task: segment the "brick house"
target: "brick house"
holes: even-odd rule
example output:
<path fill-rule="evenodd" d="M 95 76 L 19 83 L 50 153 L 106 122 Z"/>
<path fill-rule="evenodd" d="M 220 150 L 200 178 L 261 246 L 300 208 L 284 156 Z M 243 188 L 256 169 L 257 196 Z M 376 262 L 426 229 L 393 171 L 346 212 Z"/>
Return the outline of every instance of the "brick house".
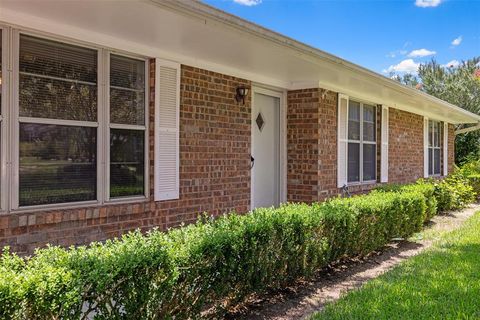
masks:
<path fill-rule="evenodd" d="M 13 251 L 28 253 L 48 243 L 65 246 L 112 238 L 133 229 L 168 228 L 195 221 L 200 212 L 217 215 L 233 211 L 244 213 L 256 207 L 277 205 L 287 201 L 315 202 L 337 195 L 345 185 L 352 193 L 366 191 L 381 183 L 406 183 L 424 177 L 445 175 L 453 169 L 455 124 L 480 122 L 480 117 L 469 112 L 334 56 L 195 1 L 158 0 L 109 2 L 97 1 L 2 1 L 0 5 L 1 56 L 0 177 L 0 246 L 10 245 Z"/>

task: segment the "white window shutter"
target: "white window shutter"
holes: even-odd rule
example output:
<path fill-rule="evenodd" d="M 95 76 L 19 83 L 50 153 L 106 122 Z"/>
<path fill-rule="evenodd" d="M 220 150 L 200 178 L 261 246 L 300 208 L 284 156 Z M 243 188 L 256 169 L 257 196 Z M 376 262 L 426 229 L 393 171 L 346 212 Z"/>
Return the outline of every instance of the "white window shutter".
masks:
<path fill-rule="evenodd" d="M 443 139 L 443 174 L 444 176 L 448 175 L 448 123 L 444 122 Z"/>
<path fill-rule="evenodd" d="M 388 129 L 389 121 L 389 110 L 388 106 L 382 106 L 381 121 L 381 164 L 380 162 L 381 175 L 380 182 L 384 183 L 388 182 L 388 164 L 389 160 L 388 156 L 389 148 L 389 133 Z"/>
<path fill-rule="evenodd" d="M 347 168 L 348 162 L 347 153 L 348 141 L 347 143 L 348 133 L 348 107 L 349 97 L 343 94 L 338 94 L 338 137 L 337 141 L 338 145 L 337 156 L 337 187 L 340 188 L 347 184 Z"/>
<path fill-rule="evenodd" d="M 180 64 L 156 58 L 155 61 L 155 127 L 154 177 L 154 195 L 155 201 L 175 199 L 179 199 L 179 131 L 180 99 Z"/>
<path fill-rule="evenodd" d="M 428 148 L 429 128 L 429 121 L 427 117 L 424 117 L 424 165 L 424 178 L 428 178 L 429 176 L 429 152 Z"/>

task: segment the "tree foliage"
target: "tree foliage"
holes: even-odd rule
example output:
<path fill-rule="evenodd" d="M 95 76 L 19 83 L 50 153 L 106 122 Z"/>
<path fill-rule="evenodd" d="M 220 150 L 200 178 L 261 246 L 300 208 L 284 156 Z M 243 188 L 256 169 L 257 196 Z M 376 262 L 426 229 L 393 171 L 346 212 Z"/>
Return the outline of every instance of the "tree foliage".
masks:
<path fill-rule="evenodd" d="M 403 75 L 392 75 L 392 78 L 406 85 L 412 86 L 429 94 L 463 108 L 473 113 L 480 114 L 480 79 L 478 75 L 480 67 L 480 57 L 475 57 L 467 61 L 463 61 L 457 66 L 444 66 L 433 60 L 424 64 L 421 64 L 418 70 L 418 75 L 407 74 Z M 480 154 L 480 131 L 475 131 L 469 133 L 458 135 L 455 141 L 455 158 L 457 163 L 464 163 L 468 159 L 473 157 L 477 158 Z"/>

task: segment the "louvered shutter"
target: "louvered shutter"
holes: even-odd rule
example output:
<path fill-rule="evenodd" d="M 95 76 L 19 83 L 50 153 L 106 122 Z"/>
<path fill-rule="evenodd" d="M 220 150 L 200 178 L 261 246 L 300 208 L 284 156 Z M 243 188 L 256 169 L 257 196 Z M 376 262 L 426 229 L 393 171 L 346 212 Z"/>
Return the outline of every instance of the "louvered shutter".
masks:
<path fill-rule="evenodd" d="M 389 143 L 389 135 L 388 131 L 389 117 L 389 110 L 388 106 L 382 106 L 381 121 L 381 161 L 380 165 L 381 171 L 381 175 L 380 182 L 384 183 L 388 182 L 388 165 L 389 157 L 388 159 Z"/>
<path fill-rule="evenodd" d="M 443 139 L 443 174 L 445 177 L 448 173 L 448 123 L 444 122 Z"/>
<path fill-rule="evenodd" d="M 428 118 L 424 117 L 424 136 L 423 140 L 424 146 L 424 178 L 428 178 L 429 176 L 429 154 L 428 145 L 429 135 L 428 137 L 429 131 L 429 122 Z"/>
<path fill-rule="evenodd" d="M 159 59 L 155 59 L 155 149 L 154 170 L 155 180 L 154 187 L 155 201 L 175 199 L 179 199 L 179 119 L 180 97 L 180 65 L 175 63 Z"/>
<path fill-rule="evenodd" d="M 347 184 L 347 148 L 348 144 L 347 140 L 348 136 L 348 103 L 349 99 L 348 96 L 339 93 L 338 98 L 338 136 L 337 165 L 337 187 L 340 188 Z"/>

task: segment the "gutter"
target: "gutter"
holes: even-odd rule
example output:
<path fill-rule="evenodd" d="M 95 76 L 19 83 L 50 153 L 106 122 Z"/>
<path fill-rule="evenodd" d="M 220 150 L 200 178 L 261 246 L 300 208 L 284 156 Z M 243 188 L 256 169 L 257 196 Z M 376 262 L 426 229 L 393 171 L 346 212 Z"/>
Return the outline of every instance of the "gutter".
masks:
<path fill-rule="evenodd" d="M 480 129 L 480 124 L 476 124 L 476 125 L 466 128 L 459 129 L 455 130 L 455 135 L 463 134 L 466 133 L 475 131 Z"/>

